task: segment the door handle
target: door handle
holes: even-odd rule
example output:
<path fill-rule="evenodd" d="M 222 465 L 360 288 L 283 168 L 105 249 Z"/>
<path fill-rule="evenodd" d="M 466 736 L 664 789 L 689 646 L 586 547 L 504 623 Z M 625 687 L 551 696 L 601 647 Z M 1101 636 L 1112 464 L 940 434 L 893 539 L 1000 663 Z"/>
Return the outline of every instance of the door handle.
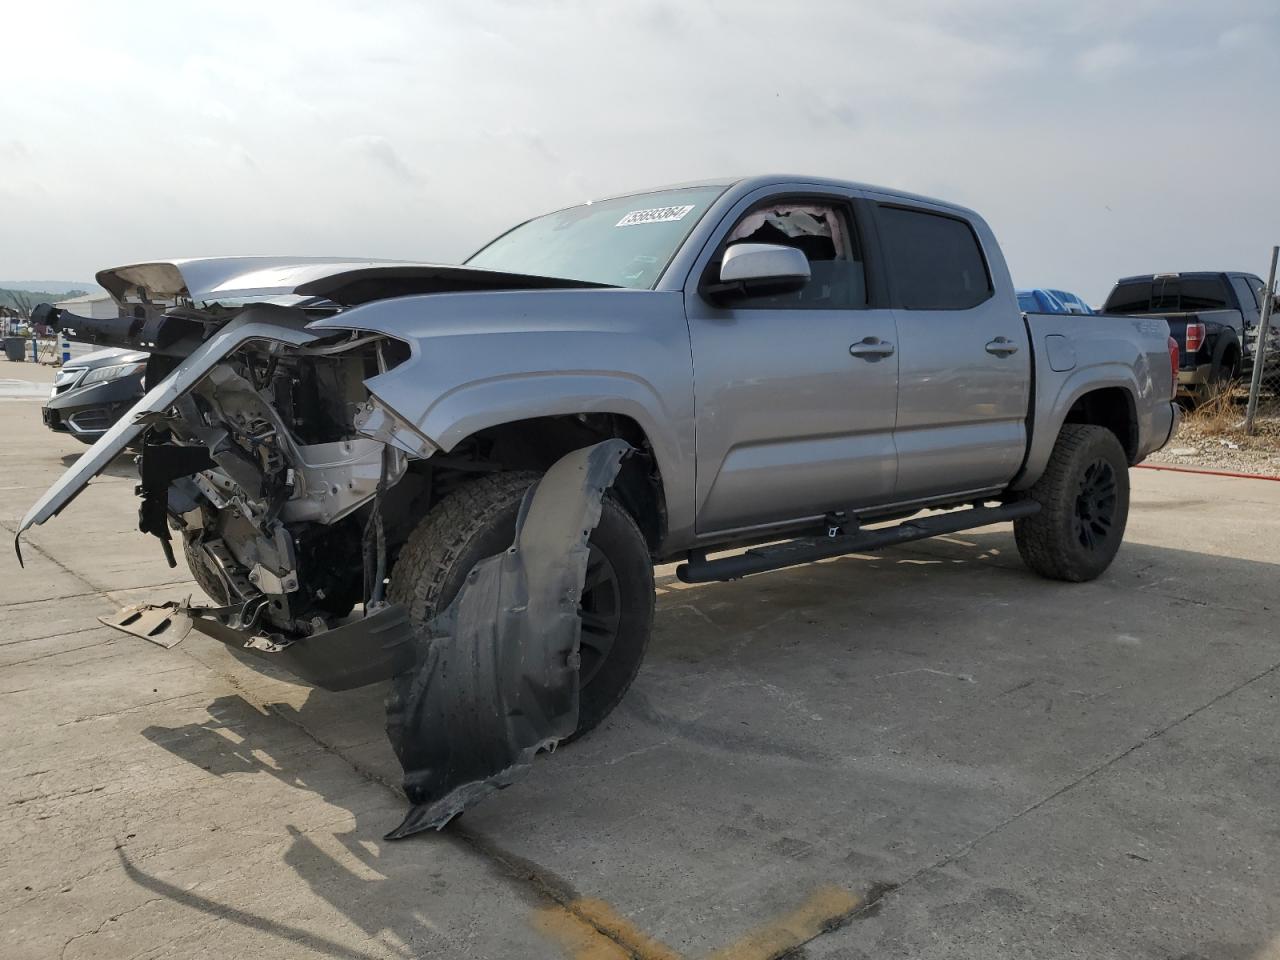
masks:
<path fill-rule="evenodd" d="M 988 353 L 998 356 L 1007 356 L 1017 352 L 1018 346 L 1006 337 L 1000 336 L 987 343 L 985 348 Z"/>
<path fill-rule="evenodd" d="M 895 348 L 892 343 L 870 336 L 851 345 L 848 352 L 853 356 L 873 360 L 889 356 L 894 353 Z"/>

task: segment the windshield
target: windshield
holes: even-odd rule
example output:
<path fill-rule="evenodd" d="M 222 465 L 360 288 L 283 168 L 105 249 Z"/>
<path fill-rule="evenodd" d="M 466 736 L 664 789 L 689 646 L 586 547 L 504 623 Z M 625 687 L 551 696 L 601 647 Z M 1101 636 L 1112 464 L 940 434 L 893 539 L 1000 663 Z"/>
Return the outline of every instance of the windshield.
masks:
<path fill-rule="evenodd" d="M 569 208 L 529 221 L 500 236 L 465 262 L 469 266 L 539 276 L 558 277 L 639 289 L 652 289 L 682 243 L 724 187 L 716 186 L 683 188 L 616 198 Z"/>

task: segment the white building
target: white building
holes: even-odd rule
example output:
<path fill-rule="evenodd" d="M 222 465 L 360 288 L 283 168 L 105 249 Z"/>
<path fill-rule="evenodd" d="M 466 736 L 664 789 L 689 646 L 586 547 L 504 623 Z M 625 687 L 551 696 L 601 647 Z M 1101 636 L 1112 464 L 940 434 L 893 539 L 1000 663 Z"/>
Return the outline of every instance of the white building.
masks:
<path fill-rule="evenodd" d="M 66 310 L 75 315 L 95 319 L 110 319 L 118 316 L 118 308 L 115 302 L 107 292 L 103 291 L 60 301 L 54 304 L 57 308 Z"/>

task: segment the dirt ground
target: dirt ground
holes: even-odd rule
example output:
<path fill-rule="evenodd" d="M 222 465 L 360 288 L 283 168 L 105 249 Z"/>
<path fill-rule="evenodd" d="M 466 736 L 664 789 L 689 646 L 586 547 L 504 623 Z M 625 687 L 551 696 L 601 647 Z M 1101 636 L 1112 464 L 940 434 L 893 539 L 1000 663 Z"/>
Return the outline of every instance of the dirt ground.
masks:
<path fill-rule="evenodd" d="M 1261 475 L 1280 476 L 1280 401 L 1268 399 L 1259 405 L 1254 434 L 1246 434 L 1243 427 L 1246 412 L 1247 394 L 1238 392 L 1228 403 L 1215 404 L 1207 409 L 1192 411 L 1186 414 L 1178 432 L 1166 447 L 1150 458 L 1152 463 Z"/>

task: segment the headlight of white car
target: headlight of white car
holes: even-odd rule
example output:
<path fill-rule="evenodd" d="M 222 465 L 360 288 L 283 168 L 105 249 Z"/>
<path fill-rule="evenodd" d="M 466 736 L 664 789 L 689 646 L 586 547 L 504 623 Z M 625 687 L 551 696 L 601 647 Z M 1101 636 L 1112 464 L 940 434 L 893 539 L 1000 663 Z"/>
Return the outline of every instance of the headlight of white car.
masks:
<path fill-rule="evenodd" d="M 80 386 L 110 381 L 135 374 L 146 369 L 146 362 L 134 362 L 91 369 L 80 382 Z"/>

